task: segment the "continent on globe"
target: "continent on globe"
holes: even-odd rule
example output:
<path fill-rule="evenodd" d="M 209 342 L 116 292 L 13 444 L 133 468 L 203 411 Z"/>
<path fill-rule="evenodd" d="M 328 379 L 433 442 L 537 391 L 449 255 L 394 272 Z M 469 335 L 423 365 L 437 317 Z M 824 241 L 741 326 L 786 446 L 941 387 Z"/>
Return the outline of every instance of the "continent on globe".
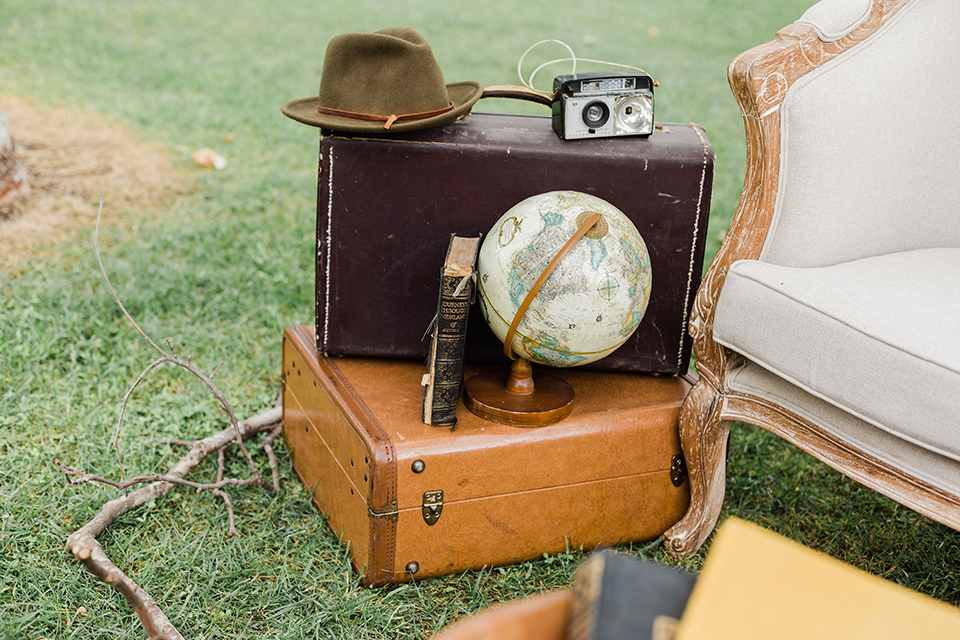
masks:
<path fill-rule="evenodd" d="M 516 314 L 535 283 L 555 256 L 592 214 L 600 213 L 602 217 L 568 252 L 543 284 L 520 321 L 511 346 L 516 355 L 547 366 L 568 367 L 591 363 L 611 353 L 627 340 L 640 323 L 648 304 L 652 281 L 649 255 L 642 237 L 632 222 L 613 205 L 592 195 L 571 191 L 554 191 L 530 197 L 515 205 L 500 218 L 483 241 L 478 258 L 479 290 L 482 312 L 488 324 L 501 341 L 505 339 Z"/>

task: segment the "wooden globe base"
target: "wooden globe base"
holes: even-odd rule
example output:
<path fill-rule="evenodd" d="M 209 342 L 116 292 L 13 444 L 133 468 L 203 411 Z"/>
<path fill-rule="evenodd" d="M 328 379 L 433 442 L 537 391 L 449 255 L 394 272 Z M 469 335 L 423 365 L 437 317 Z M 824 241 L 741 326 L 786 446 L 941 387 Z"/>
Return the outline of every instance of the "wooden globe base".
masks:
<path fill-rule="evenodd" d="M 464 402 L 468 409 L 481 418 L 502 424 L 523 427 L 539 427 L 556 423 L 569 415 L 573 408 L 574 389 L 562 379 L 545 374 L 538 375 L 535 382 L 532 377 L 532 368 L 528 360 L 518 359 L 513 362 L 509 378 L 505 381 L 502 373 L 479 374 L 472 377 L 465 383 Z"/>

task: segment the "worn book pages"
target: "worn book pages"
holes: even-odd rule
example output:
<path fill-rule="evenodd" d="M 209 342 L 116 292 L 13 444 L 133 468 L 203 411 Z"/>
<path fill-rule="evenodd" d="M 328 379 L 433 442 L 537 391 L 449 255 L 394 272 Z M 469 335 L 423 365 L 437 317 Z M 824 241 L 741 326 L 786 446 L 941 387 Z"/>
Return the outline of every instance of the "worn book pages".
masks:
<path fill-rule="evenodd" d="M 466 238 L 452 235 L 441 273 L 440 291 L 436 316 L 434 320 L 425 373 L 422 379 L 424 390 L 422 419 L 424 423 L 439 426 L 456 426 L 456 410 L 463 381 L 463 366 L 468 314 L 474 294 L 474 265 L 480 242 L 480 237 Z"/>

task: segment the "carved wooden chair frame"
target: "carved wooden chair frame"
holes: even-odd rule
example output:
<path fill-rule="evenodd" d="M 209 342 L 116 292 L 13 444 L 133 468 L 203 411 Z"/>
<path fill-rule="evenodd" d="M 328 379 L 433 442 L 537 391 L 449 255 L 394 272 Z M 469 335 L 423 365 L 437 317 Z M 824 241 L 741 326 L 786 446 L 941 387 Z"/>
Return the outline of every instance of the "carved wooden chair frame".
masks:
<path fill-rule="evenodd" d="M 743 192 L 729 230 L 697 293 L 689 327 L 694 343 L 700 377 L 683 404 L 680 419 L 680 434 L 690 480 L 691 504 L 685 516 L 664 534 L 665 547 L 672 556 L 682 558 L 698 550 L 716 525 L 724 498 L 727 443 L 731 427 L 736 420 L 756 425 L 774 433 L 855 480 L 915 510 L 960 531 L 960 499 L 852 447 L 799 416 L 764 399 L 728 390 L 724 378 L 744 363 L 744 357 L 713 341 L 714 309 L 730 265 L 739 260 L 758 258 L 770 228 L 778 189 L 780 161 L 781 105 L 790 86 L 805 74 L 841 54 L 875 34 L 908 0 L 874 0 L 871 12 L 859 26 L 838 41 L 822 42 L 812 26 L 796 23 L 779 30 L 775 40 L 742 53 L 729 65 L 728 79 L 743 114 L 747 146 L 747 168 Z"/>

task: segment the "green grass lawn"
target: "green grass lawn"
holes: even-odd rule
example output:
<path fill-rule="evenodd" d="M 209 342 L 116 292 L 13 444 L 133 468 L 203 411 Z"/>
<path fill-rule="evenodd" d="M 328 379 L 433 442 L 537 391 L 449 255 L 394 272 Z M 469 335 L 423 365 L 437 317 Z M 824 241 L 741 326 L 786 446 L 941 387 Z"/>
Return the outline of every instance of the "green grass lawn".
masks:
<path fill-rule="evenodd" d="M 726 65 L 737 53 L 772 38 L 778 28 L 796 19 L 813 0 L 691 0 L 581 3 L 566 1 L 448 3 L 358 0 L 352 4 L 209 0 L 202 2 L 6 0 L 0 5 L 0 98 L 19 95 L 35 103 L 100 113 L 169 150 L 176 165 L 193 174 L 196 188 L 161 210 L 122 220 L 106 194 L 103 227 L 104 261 L 122 300 L 150 335 L 169 340 L 208 371 L 224 360 L 218 383 L 241 415 L 250 415 L 273 404 L 280 388 L 279 341 L 284 326 L 312 323 L 317 131 L 285 119 L 278 110 L 283 101 L 316 94 L 326 41 L 338 33 L 412 24 L 428 38 L 448 81 L 471 79 L 490 85 L 516 82 L 516 62 L 527 46 L 545 37 L 565 40 L 582 56 L 641 65 L 658 79 L 657 119 L 703 124 L 718 156 L 707 252 L 712 256 L 736 206 L 745 167 L 740 114 L 726 84 Z M 14 271 L 0 273 L 0 638 L 142 638 L 138 622 L 122 599 L 83 570 L 64 548 L 65 537 L 89 519 L 115 491 L 96 487 L 66 488 L 52 458 L 112 477 L 120 473 L 109 443 L 124 392 L 155 356 L 123 320 L 98 272 L 89 230 L 58 245 L 54 257 L 28 258 Z M 489 604 L 564 586 L 586 549 L 515 565 L 372 591 L 360 588 L 343 548 L 318 515 L 280 447 L 283 490 L 276 498 L 252 489 L 232 491 L 241 537 L 227 538 L 224 508 L 209 496 L 176 488 L 166 500 L 127 515 L 100 538 L 114 561 L 154 596 L 184 636 L 200 638 L 420 638 Z M 955 604 L 960 602 L 958 534 L 864 489 L 767 433 L 739 426 L 731 439 L 728 490 L 724 514 L 747 518 L 877 574 Z M 127 410 L 123 441 L 127 475 L 165 470 L 183 451 L 157 442 L 166 437 L 201 437 L 224 426 L 223 414 L 197 381 L 177 370 L 164 369 L 140 386 Z M 182 150 L 208 146 L 220 149 L 231 163 L 223 172 L 194 171 Z M 488 100 L 475 110 L 540 112 L 536 106 Z M 657 542 L 626 549 L 668 563 Z M 682 564 L 696 570 L 704 551 Z M 213 460 L 195 475 L 212 478 Z"/>

